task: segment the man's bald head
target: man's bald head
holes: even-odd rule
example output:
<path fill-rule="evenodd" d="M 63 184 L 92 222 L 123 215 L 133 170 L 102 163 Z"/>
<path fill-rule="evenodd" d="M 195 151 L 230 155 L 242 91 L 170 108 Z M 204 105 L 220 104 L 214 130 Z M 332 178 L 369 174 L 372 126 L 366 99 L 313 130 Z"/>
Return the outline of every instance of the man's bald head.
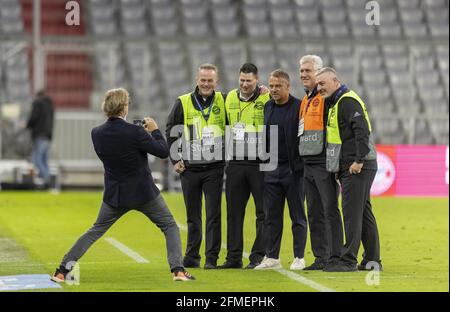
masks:
<path fill-rule="evenodd" d="M 318 92 L 323 96 L 321 97 L 327 98 L 333 94 L 340 86 L 340 83 L 338 79 L 336 71 L 333 68 L 329 67 L 325 67 L 323 68 L 317 72 L 316 76 L 316 80 L 318 87 Z"/>

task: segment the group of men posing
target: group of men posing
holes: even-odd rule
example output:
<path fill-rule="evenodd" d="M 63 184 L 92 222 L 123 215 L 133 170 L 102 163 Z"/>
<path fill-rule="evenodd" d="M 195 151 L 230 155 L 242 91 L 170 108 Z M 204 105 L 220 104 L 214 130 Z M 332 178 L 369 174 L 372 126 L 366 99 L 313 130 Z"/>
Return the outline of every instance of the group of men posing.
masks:
<path fill-rule="evenodd" d="M 306 94 L 301 101 L 290 94 L 290 77 L 285 71 L 278 69 L 269 74 L 269 88 L 259 85 L 257 66 L 250 63 L 243 64 L 239 74 L 239 88 L 231 91 L 226 96 L 217 90 L 218 72 L 215 65 L 205 63 L 199 67 L 195 91 L 178 97 L 169 117 L 166 130 L 167 143 L 153 118 L 146 117 L 142 127 L 126 121 L 129 107 L 129 92 L 123 88 L 108 90 L 101 107 L 108 120 L 91 132 L 94 148 L 105 169 L 105 188 L 99 214 L 93 226 L 81 236 L 66 254 L 51 279 L 56 282 L 64 282 L 76 263 L 97 240 L 118 220 L 130 210 L 140 211 L 159 227 L 165 235 L 168 261 L 174 281 L 190 281 L 195 279 L 185 268 L 200 268 L 202 233 L 202 198 L 205 197 L 206 223 L 205 269 L 243 268 L 244 215 L 251 194 L 254 200 L 256 215 L 256 235 L 246 268 L 259 270 L 282 268 L 279 256 L 283 230 L 284 208 L 287 199 L 292 227 L 294 259 L 289 268 L 293 270 L 323 270 L 329 272 L 349 272 L 359 270 L 381 269 L 380 250 L 378 232 L 370 201 L 370 189 L 377 170 L 376 155 L 369 118 L 361 97 L 339 82 L 335 69 L 324 67 L 321 58 L 313 54 L 300 58 L 300 75 Z M 186 251 L 183 258 L 179 228 L 153 180 L 147 158 L 148 153 L 163 158 L 171 157 L 175 170 L 180 176 L 186 210 L 188 231 Z M 224 173 L 226 174 L 227 228 L 227 255 L 225 263 L 217 265 L 221 242 L 221 203 Z M 308 222 L 310 229 L 311 243 L 315 261 L 307 267 L 304 258 Z M 338 203 L 339 188 L 342 194 L 343 228 Z M 361 241 L 364 249 L 363 259 L 358 266 L 357 257 Z M 304 210 L 305 196 L 307 205 L 308 220 Z"/>
<path fill-rule="evenodd" d="M 306 55 L 299 60 L 300 75 L 306 94 L 301 101 L 290 94 L 290 78 L 287 72 L 278 69 L 269 74 L 268 87 L 259 85 L 258 68 L 252 63 L 243 64 L 239 73 L 239 88 L 224 94 L 216 90 L 218 79 L 218 69 L 210 63 L 199 66 L 195 90 L 178 98 L 167 120 L 166 135 L 170 149 L 174 169 L 180 176 L 187 216 L 187 243 L 183 267 L 194 268 L 200 267 L 200 250 L 202 239 L 202 199 L 204 194 L 206 215 L 205 252 L 205 269 L 243 268 L 244 217 L 250 194 L 254 200 L 256 215 L 256 235 L 246 269 L 277 269 L 282 267 L 279 256 L 283 229 L 284 206 L 287 199 L 292 227 L 294 257 L 289 269 L 296 270 L 322 270 L 330 272 L 342 272 L 381 268 L 379 240 L 377 227 L 370 203 L 370 189 L 377 170 L 376 155 L 369 118 L 364 104 L 360 97 L 340 82 L 334 69 L 323 66 L 322 58 L 315 55 Z M 217 264 L 221 243 L 221 202 L 224 172 L 226 176 L 227 230 L 227 258 L 221 266 Z M 315 261 L 307 267 L 304 258 L 308 222 L 310 229 L 311 243 Z M 276 165 L 269 169 L 263 169 L 268 160 L 259 152 L 262 145 L 265 153 L 269 148 L 270 161 L 276 158 Z M 338 205 L 338 196 L 341 187 L 345 238 L 345 245 L 341 214 Z M 363 259 L 358 266 L 357 257 L 361 240 L 364 247 Z M 305 196 L 307 205 L 307 219 L 304 209 Z M 263 141 L 257 140 L 262 132 Z M 195 157 L 195 152 L 200 152 L 200 157 Z"/>

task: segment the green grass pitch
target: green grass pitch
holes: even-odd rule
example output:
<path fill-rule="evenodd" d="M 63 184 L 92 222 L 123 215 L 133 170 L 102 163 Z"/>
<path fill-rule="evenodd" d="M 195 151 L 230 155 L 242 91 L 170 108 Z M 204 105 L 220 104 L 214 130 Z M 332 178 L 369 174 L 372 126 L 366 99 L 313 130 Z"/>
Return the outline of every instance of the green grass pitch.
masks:
<path fill-rule="evenodd" d="M 80 261 L 80 284 L 76 286 L 63 285 L 62 291 L 157 291 L 168 292 L 209 291 L 213 292 L 240 291 L 310 292 L 319 290 L 310 284 L 336 291 L 449 291 L 449 215 L 448 198 L 385 198 L 373 198 L 373 205 L 381 236 L 381 248 L 384 271 L 380 273 L 378 286 L 366 284 L 367 272 L 337 273 L 313 272 L 289 271 L 289 264 L 293 260 L 290 222 L 286 208 L 281 254 L 281 259 L 285 274 L 275 271 L 233 270 L 216 270 L 190 269 L 191 273 L 197 277 L 197 281 L 189 283 L 176 283 L 172 281 L 166 258 L 165 242 L 162 233 L 143 215 L 134 211 L 127 214 L 106 233 L 105 237 L 112 237 L 147 259 L 149 263 L 138 263 L 110 244 L 103 238 L 96 242 Z M 66 192 L 59 194 L 19 192 L 0 192 L 0 276 L 24 274 L 52 274 L 62 257 L 77 239 L 95 220 L 101 200 L 101 192 Z M 183 225 L 186 221 L 185 210 L 181 194 L 163 194 L 178 223 Z M 245 251 L 249 252 L 254 236 L 254 208 L 251 199 L 245 218 Z M 223 201 L 222 216 L 222 241 L 226 244 L 226 209 Z M 305 257 L 308 264 L 313 261 L 309 240 Z M 222 263 L 226 255 L 226 250 L 222 248 L 218 264 Z M 187 233 L 182 229 L 181 234 L 184 250 Z M 244 259 L 245 266 L 249 259 Z"/>

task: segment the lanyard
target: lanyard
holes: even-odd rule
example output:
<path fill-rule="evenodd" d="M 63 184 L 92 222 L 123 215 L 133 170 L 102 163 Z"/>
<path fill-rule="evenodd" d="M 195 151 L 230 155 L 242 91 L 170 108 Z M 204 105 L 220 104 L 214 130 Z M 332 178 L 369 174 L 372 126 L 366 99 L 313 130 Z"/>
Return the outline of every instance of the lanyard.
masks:
<path fill-rule="evenodd" d="M 249 102 L 243 109 L 241 106 L 241 102 L 239 99 L 239 108 L 238 117 L 237 119 L 239 123 L 241 120 L 242 115 L 243 111 L 253 104 L 255 103 Z"/>
<path fill-rule="evenodd" d="M 306 107 L 303 114 L 302 115 L 303 118 L 304 114 L 305 116 L 311 103 L 317 93 L 317 89 L 314 89 L 312 93 L 311 92 L 311 97 L 307 103 Z"/>
<path fill-rule="evenodd" d="M 310 100 L 309 98 L 309 101 L 308 101 L 304 111 L 304 113 L 302 117 L 307 114 L 308 109 L 311 103 L 314 98 L 313 96 Z"/>
<path fill-rule="evenodd" d="M 239 108 L 238 117 L 237 119 L 239 123 L 241 120 L 242 115 L 243 111 L 253 104 L 254 104 L 254 101 L 244 101 L 248 103 L 243 109 L 241 106 L 241 101 L 240 92 L 241 91 L 237 90 L 237 95 L 239 103 Z M 253 92 L 249 99 L 253 98 L 255 93 Z"/>
<path fill-rule="evenodd" d="M 212 102 L 210 106 L 209 107 L 208 112 L 209 113 L 205 114 L 201 105 L 198 101 L 198 100 L 195 94 L 193 94 L 193 96 L 197 105 L 197 106 L 200 111 L 206 122 L 208 122 L 208 120 L 210 116 L 211 111 L 214 103 Z"/>

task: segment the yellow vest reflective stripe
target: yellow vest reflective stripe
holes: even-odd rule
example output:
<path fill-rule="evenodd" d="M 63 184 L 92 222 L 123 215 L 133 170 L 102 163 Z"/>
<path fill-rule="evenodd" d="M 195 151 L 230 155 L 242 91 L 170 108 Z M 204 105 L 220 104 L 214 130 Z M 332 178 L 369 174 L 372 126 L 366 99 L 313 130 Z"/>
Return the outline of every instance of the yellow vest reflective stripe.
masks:
<path fill-rule="evenodd" d="M 299 139 L 299 152 L 301 156 L 309 156 L 318 155 L 323 152 L 324 144 L 323 145 L 324 137 L 324 133 L 325 127 L 324 122 L 325 106 L 325 102 L 322 96 L 318 92 L 312 99 L 308 99 L 308 95 L 305 95 L 301 103 L 299 121 L 304 120 L 304 130 Z"/>
<path fill-rule="evenodd" d="M 184 119 L 184 133 L 186 140 L 202 140 L 203 129 L 206 127 L 211 127 L 214 132 L 214 137 L 223 137 L 224 135 L 226 119 L 225 116 L 225 111 L 224 100 L 222 94 L 216 91 L 212 106 L 210 115 L 207 121 L 205 119 L 203 115 L 208 113 L 209 107 L 203 110 L 203 113 L 195 108 L 192 100 L 191 93 L 180 96 L 179 98 L 182 104 Z M 193 128 L 192 132 L 194 136 L 191 139 L 189 128 Z"/>
<path fill-rule="evenodd" d="M 254 101 L 248 102 L 244 102 L 239 100 L 238 94 L 238 90 L 234 89 L 228 93 L 225 104 L 227 114 L 229 123 L 232 126 L 239 122 L 245 123 L 245 132 L 261 132 L 264 124 L 264 107 L 266 102 L 270 99 L 270 93 L 260 94 Z"/>
<path fill-rule="evenodd" d="M 340 167 L 341 149 L 342 143 L 339 130 L 338 109 L 340 103 L 343 98 L 348 97 L 355 99 L 361 106 L 363 110 L 365 118 L 368 124 L 369 132 L 369 146 L 370 152 L 365 156 L 364 160 L 376 160 L 376 152 L 373 138 L 372 134 L 372 130 L 370 121 L 365 105 L 361 98 L 353 91 L 349 91 L 341 96 L 338 100 L 336 104 L 330 109 L 328 113 L 327 134 L 327 139 L 326 162 L 327 171 L 332 172 L 338 172 Z"/>
<path fill-rule="evenodd" d="M 186 94 L 179 97 L 182 105 L 184 118 L 184 138 L 187 149 L 183 154 L 187 153 L 185 160 L 192 164 L 204 164 L 217 162 L 223 160 L 224 139 L 226 122 L 225 107 L 224 100 L 222 94 L 216 91 L 212 105 L 201 112 L 195 108 L 192 99 L 192 93 Z M 203 141 L 203 135 L 207 127 L 213 134 L 213 145 Z M 205 119 L 204 115 L 207 115 L 210 110 L 209 118 Z M 204 152 L 209 152 L 209 156 Z"/>

